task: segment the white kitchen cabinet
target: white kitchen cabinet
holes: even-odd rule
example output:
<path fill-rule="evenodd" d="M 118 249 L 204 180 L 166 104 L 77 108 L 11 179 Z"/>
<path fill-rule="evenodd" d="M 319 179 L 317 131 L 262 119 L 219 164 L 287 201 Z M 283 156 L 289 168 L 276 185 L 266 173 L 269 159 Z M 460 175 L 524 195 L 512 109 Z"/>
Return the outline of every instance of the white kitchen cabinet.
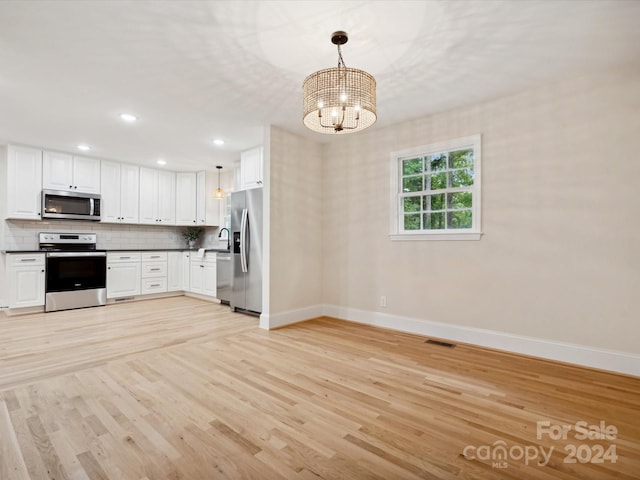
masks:
<path fill-rule="evenodd" d="M 5 217 L 11 219 L 41 220 L 42 162 L 42 151 L 34 148 L 14 146 L 8 145 L 2 152 L 2 173 L 1 177 L 6 184 L 6 197 L 2 201 L 6 203 Z"/>
<path fill-rule="evenodd" d="M 212 297 L 216 297 L 216 256 L 215 252 L 208 252 L 201 258 L 195 254 L 191 255 L 190 274 L 190 292 Z"/>
<path fill-rule="evenodd" d="M 167 252 L 143 252 L 141 255 L 141 293 L 145 294 L 162 293 L 167 291 Z"/>
<path fill-rule="evenodd" d="M 113 298 L 139 295 L 141 292 L 141 256 L 140 252 L 107 252 L 107 298 Z"/>
<path fill-rule="evenodd" d="M 140 167 L 140 197 L 139 210 L 140 214 L 139 223 L 144 224 L 171 225 L 175 225 L 176 203 L 176 176 L 174 172 L 162 171 Z"/>
<path fill-rule="evenodd" d="M 195 226 L 197 223 L 197 193 L 196 189 L 197 181 L 197 174 L 190 172 L 176 173 L 176 225 L 184 225 Z"/>
<path fill-rule="evenodd" d="M 136 166 L 107 161 L 101 161 L 101 215 L 103 223 L 121 223 L 138 224 L 139 187 L 139 167 Z"/>
<path fill-rule="evenodd" d="M 43 160 L 42 188 L 46 189 L 70 191 L 99 194 L 101 189 L 101 184 L 100 177 L 101 169 L 100 160 L 77 156 L 65 153 L 44 151 Z"/>
<path fill-rule="evenodd" d="M 182 251 L 182 290 L 186 291 L 190 291 L 190 283 L 191 261 L 191 251 Z"/>
<path fill-rule="evenodd" d="M 196 198 L 196 213 L 198 226 L 217 226 L 221 225 L 222 211 L 224 204 L 224 199 L 218 199 L 214 198 L 213 194 L 217 187 L 217 175 L 212 172 L 207 172 L 203 171 L 197 173 Z"/>
<path fill-rule="evenodd" d="M 183 262 L 184 252 L 178 251 L 174 251 L 172 252 L 167 252 L 167 290 L 168 292 L 185 290 L 184 285 L 183 272 L 184 274 Z"/>
<path fill-rule="evenodd" d="M 44 306 L 45 300 L 45 254 L 7 254 L 7 277 L 9 288 L 9 296 L 8 301 L 10 309 L 37 306 Z"/>
<path fill-rule="evenodd" d="M 240 189 L 243 190 L 254 188 L 258 188 L 263 186 L 263 147 L 257 147 L 247 151 L 241 152 L 240 169 Z"/>

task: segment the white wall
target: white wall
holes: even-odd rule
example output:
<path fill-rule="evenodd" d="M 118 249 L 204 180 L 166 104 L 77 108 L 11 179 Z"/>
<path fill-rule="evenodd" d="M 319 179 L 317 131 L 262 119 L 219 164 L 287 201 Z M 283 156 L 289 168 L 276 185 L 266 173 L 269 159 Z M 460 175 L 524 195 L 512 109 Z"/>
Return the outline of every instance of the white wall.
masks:
<path fill-rule="evenodd" d="M 323 156 L 323 302 L 331 306 L 524 336 L 633 353 L 640 353 L 637 295 L 640 290 L 640 225 L 636 198 L 640 189 L 640 72 L 633 71 L 572 80 L 393 126 L 349 136 L 330 143 Z M 393 242 L 389 240 L 389 152 L 478 133 L 482 134 L 483 168 L 483 236 L 480 241 L 446 242 Z M 388 308 L 378 307 L 379 295 L 387 295 Z"/>
<path fill-rule="evenodd" d="M 268 144 L 268 177 L 270 212 L 269 287 L 270 291 L 266 324 L 272 329 L 287 317 L 287 312 L 322 305 L 322 279 L 323 273 L 322 244 L 323 204 L 325 200 L 322 188 L 322 148 L 319 144 L 276 127 L 271 127 Z"/>

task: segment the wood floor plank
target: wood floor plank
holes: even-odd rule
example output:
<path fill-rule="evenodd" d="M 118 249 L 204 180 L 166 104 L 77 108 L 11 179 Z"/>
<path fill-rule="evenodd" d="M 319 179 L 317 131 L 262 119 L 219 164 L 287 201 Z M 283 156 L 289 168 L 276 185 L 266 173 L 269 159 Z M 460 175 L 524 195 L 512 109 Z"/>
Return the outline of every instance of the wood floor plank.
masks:
<path fill-rule="evenodd" d="M 640 465 L 640 379 L 460 344 L 452 348 L 426 344 L 424 337 L 354 324 L 325 317 L 269 332 L 259 329 L 257 318 L 231 313 L 227 307 L 184 296 L 153 301 L 11 318 L 0 315 L 0 478 L 9 480 L 72 479 L 146 480 L 169 479 L 419 479 L 531 479 L 535 480 L 604 479 L 636 480 Z M 576 439 L 576 421 L 598 426 L 602 422 L 618 429 L 614 439 Z M 539 420 L 556 429 L 568 424 L 570 431 L 564 438 L 538 437 Z M 517 454 L 529 448 L 552 452 L 544 466 Z M 609 449 L 612 455 L 599 464 L 584 460 L 597 454 L 597 444 Z M 497 455 L 496 445 L 511 449 L 504 463 Z M 568 463 L 570 448 L 581 449 L 575 463 Z"/>

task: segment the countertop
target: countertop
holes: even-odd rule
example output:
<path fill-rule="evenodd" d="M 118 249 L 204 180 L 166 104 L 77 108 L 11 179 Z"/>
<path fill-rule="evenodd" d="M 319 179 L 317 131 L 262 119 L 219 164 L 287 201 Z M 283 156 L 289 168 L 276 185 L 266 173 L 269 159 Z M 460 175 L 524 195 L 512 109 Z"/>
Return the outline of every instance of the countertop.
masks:
<path fill-rule="evenodd" d="M 144 252 L 165 251 L 170 252 L 179 251 L 196 252 L 200 249 L 188 249 L 180 248 L 176 249 L 166 248 L 152 248 L 142 249 L 138 248 L 120 249 L 105 249 L 99 248 L 98 251 L 115 252 Z M 46 252 L 39 250 L 4 250 L 0 253 L 9 254 L 23 254 L 46 253 Z M 213 248 L 205 248 L 205 252 L 225 252 L 227 253 L 231 251 L 227 249 Z"/>

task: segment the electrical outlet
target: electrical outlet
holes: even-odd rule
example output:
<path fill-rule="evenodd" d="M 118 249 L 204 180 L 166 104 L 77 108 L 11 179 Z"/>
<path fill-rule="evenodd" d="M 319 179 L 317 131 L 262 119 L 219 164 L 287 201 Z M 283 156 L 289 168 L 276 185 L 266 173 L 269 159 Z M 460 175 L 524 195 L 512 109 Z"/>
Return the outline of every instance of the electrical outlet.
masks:
<path fill-rule="evenodd" d="M 387 297 L 385 295 L 381 295 L 383 296 L 380 296 L 380 303 L 379 301 L 380 307 L 386 307 L 387 305 Z"/>

